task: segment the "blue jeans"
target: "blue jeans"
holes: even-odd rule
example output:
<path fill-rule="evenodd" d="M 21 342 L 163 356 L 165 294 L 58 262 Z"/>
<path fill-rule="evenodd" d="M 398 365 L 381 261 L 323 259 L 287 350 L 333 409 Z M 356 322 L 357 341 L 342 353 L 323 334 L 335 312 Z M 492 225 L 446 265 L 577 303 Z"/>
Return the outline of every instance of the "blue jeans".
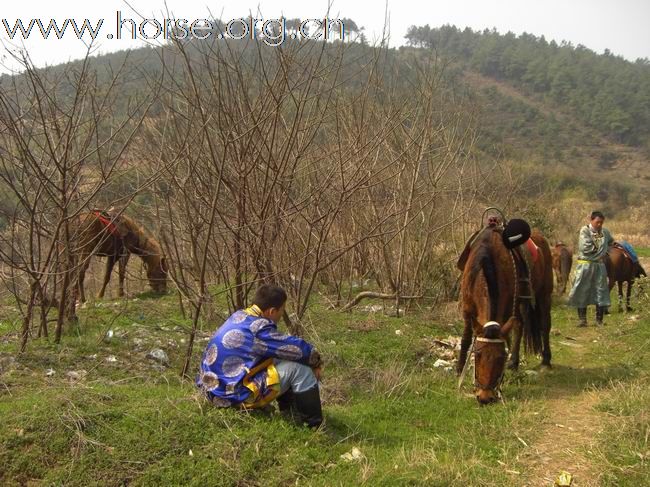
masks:
<path fill-rule="evenodd" d="M 311 389 L 318 384 L 315 374 L 309 366 L 296 362 L 284 360 L 275 360 L 274 364 L 279 376 L 280 382 L 281 395 L 290 390 L 295 393 L 299 393 L 307 391 Z"/>

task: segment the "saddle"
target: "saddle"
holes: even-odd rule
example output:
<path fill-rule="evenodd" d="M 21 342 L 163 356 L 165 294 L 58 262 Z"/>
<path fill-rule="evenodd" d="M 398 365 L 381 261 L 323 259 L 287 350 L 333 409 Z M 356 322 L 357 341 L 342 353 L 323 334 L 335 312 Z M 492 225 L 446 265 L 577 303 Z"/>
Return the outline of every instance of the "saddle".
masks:
<path fill-rule="evenodd" d="M 638 264 L 638 258 L 631 245 L 624 241 L 622 242 L 614 242 L 612 246 L 618 249 L 623 252 L 625 258 L 629 260 L 634 264 Z"/>
<path fill-rule="evenodd" d="M 104 210 L 98 210 L 96 209 L 92 211 L 96 217 L 109 232 L 113 236 L 120 238 L 124 237 L 123 232 L 120 231 L 118 227 L 120 218 L 118 214 L 109 213 L 108 211 Z"/>
<path fill-rule="evenodd" d="M 532 268 L 539 257 L 539 249 L 535 243 L 528 237 L 524 242 L 510 249 L 514 259 L 517 277 L 518 293 L 518 301 L 528 301 L 533 308 L 535 307 L 535 298 L 531 282 Z M 462 272 L 464 269 L 472 247 L 479 236 L 482 232 L 492 227 L 486 227 L 474 233 L 470 238 L 469 238 L 463 251 L 460 255 L 457 262 L 457 268 Z"/>

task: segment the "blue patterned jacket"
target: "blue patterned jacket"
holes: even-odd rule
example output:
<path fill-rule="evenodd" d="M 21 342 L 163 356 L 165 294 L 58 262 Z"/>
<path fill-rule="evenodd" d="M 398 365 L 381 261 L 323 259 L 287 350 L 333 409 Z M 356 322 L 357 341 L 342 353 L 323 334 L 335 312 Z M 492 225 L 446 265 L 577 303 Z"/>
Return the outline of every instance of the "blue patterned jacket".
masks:
<path fill-rule="evenodd" d="M 250 398 L 251 394 L 266 396 L 270 386 L 278 383 L 278 377 L 269 377 L 269 370 L 263 363 L 266 359 L 273 358 L 293 361 L 309 365 L 314 348 L 311 344 L 300 338 L 280 333 L 273 321 L 261 316 L 259 308 L 254 306 L 245 310 L 239 310 L 232 314 L 210 339 L 203 354 L 196 383 L 205 393 L 214 405 L 225 407 L 240 404 Z M 271 374 L 277 374 L 272 367 Z"/>

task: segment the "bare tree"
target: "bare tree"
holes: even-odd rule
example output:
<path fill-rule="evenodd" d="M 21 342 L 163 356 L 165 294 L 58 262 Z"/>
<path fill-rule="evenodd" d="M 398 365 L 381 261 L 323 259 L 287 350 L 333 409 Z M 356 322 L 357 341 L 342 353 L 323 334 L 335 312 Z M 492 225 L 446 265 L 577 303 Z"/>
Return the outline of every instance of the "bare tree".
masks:
<path fill-rule="evenodd" d="M 40 331 L 47 336 L 47 308 L 56 303 L 58 310 L 55 341 L 60 341 L 64 324 L 76 322 L 76 274 L 78 267 L 75 256 L 75 224 L 78 213 L 99 203 L 102 190 L 127 166 L 126 150 L 153 100 L 152 96 L 143 96 L 127 105 L 124 115 L 114 114 L 115 100 L 118 95 L 118 82 L 126 63 L 102 77 L 92 66 L 89 50 L 85 59 L 70 69 L 37 69 L 27 55 L 21 58 L 23 73 L 5 80 L 0 91 L 0 181 L 12 200 L 1 209 L 11 226 L 11 231 L 0 234 L 0 257 L 3 266 L 12 269 L 9 285 L 19 302 L 24 302 L 21 350 L 25 349 L 30 334 L 33 309 L 38 300 L 41 306 Z M 57 283 L 58 299 L 48 295 L 47 286 Z M 28 290 L 28 299 L 21 299 L 22 290 L 15 280 L 24 282 Z M 130 195 L 121 195 L 121 201 L 128 201 Z"/>

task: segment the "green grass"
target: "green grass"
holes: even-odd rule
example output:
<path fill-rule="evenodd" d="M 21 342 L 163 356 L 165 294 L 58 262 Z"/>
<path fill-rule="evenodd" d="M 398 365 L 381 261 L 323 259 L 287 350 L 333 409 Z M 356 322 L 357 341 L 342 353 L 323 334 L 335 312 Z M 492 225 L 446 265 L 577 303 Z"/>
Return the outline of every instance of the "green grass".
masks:
<path fill-rule="evenodd" d="M 615 314 L 597 342 L 585 339 L 598 332 L 574 329 L 572 312 L 559 304 L 554 310 L 554 370 L 530 376 L 524 372 L 537 366 L 539 360 L 529 356 L 518 373 L 508 373 L 504 387 L 506 402 L 492 407 L 478 407 L 467 382 L 462 392 L 457 392 L 455 375 L 433 367 L 436 357 L 430 353 L 426 339 L 455 334 L 454 328 L 431 313 L 392 318 L 358 312 L 343 314 L 316 305 L 305 319 L 308 337 L 318 345 L 327 361 L 322 389 L 326 422 L 326 430 L 315 433 L 287 422 L 278 415 L 214 409 L 198 396 L 192 382 L 179 379 L 189 322 L 180 316 L 173 296 L 156 299 L 142 294 L 137 301 L 99 302 L 80 310 L 80 327 L 66 333 L 60 346 L 43 339 L 31 339 L 26 354 L 15 355 L 19 320 L 9 307 L 0 310 L 0 485 L 22 485 L 35 482 L 50 485 L 424 485 L 520 485 L 524 474 L 519 458 L 540 434 L 539 424 L 549 413 L 545 405 L 549 397 L 567 397 L 595 388 L 604 391 L 599 411 L 616 415 L 621 426 L 604 432 L 601 440 L 607 480 L 612 485 L 639 483 L 649 473 L 645 457 L 649 424 L 647 412 L 648 394 L 643 386 L 650 369 L 647 349 L 639 346 L 650 339 L 647 316 L 633 323 Z M 170 356 L 171 366 L 165 369 L 144 357 L 153 348 L 163 348 Z M 205 338 L 218 323 L 206 324 L 195 351 L 193 364 L 197 365 Z M 355 447 L 363 453 L 359 462 L 346 462 L 340 456 Z M 84 378 L 76 382 L 65 376 L 67 371 L 86 371 Z M 581 360 L 576 362 L 575 349 L 565 343 L 581 345 Z M 56 370 L 55 376 L 45 376 L 48 368 Z"/>
<path fill-rule="evenodd" d="M 650 247 L 636 247 L 635 250 L 638 256 L 641 257 L 650 257 Z"/>

